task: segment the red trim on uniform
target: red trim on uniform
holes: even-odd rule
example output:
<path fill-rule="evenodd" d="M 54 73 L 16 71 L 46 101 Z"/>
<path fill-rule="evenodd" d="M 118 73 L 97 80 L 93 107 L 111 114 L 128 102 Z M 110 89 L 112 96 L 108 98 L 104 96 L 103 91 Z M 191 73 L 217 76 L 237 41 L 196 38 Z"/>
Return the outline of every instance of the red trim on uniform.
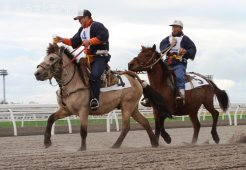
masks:
<path fill-rule="evenodd" d="M 63 38 L 63 41 L 62 42 L 67 45 L 72 46 L 72 44 L 71 40 L 67 38 Z"/>
<path fill-rule="evenodd" d="M 101 44 L 101 42 L 97 37 L 93 37 L 95 38 L 92 38 L 89 40 L 91 45 L 96 45 Z"/>

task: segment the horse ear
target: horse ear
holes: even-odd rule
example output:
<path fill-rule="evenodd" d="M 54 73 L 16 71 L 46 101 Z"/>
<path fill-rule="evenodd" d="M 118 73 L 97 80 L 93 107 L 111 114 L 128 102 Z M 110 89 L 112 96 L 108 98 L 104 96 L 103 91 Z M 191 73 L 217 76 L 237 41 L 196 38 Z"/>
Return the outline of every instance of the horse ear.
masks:
<path fill-rule="evenodd" d="M 47 55 L 51 54 L 52 53 L 59 53 L 59 46 L 57 44 L 53 44 L 49 43 L 49 47 L 47 49 Z"/>
<path fill-rule="evenodd" d="M 55 53 L 55 49 L 53 44 L 49 43 L 49 45 L 47 49 L 47 55 L 52 54 L 50 53 Z"/>
<path fill-rule="evenodd" d="M 55 43 L 54 42 L 53 46 L 56 53 L 59 53 L 59 46 Z"/>
<path fill-rule="evenodd" d="M 152 47 L 152 51 L 153 49 L 155 52 L 156 48 L 156 46 L 155 43 Z"/>
<path fill-rule="evenodd" d="M 145 48 L 142 44 L 141 46 L 142 50 L 145 49 Z"/>

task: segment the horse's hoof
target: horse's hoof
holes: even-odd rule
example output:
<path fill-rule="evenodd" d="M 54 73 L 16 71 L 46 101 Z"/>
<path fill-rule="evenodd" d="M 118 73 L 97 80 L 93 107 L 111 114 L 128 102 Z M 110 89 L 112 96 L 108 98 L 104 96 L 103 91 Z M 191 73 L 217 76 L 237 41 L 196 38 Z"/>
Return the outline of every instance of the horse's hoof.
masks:
<path fill-rule="evenodd" d="M 158 147 L 159 146 L 159 142 L 158 142 L 157 138 L 154 138 L 150 140 L 152 147 Z"/>
<path fill-rule="evenodd" d="M 159 146 L 159 143 L 153 143 L 151 144 L 153 148 L 155 148 Z"/>
<path fill-rule="evenodd" d="M 120 146 L 116 144 L 115 144 L 110 148 L 115 149 L 121 148 L 120 147 Z"/>
<path fill-rule="evenodd" d="M 218 135 L 214 135 L 216 136 L 213 136 L 213 139 L 217 145 L 218 143 L 219 145 L 220 139 Z"/>
<path fill-rule="evenodd" d="M 171 143 L 171 138 L 167 133 L 166 135 L 162 135 L 163 138 L 166 143 L 169 144 Z"/>
<path fill-rule="evenodd" d="M 217 145 L 220 141 L 220 139 L 218 133 L 216 132 L 212 133 L 214 132 L 211 132 L 213 140 L 214 140 Z"/>
<path fill-rule="evenodd" d="M 81 147 L 77 150 L 80 151 L 85 151 L 87 149 L 85 147 Z"/>
<path fill-rule="evenodd" d="M 189 144 L 192 145 L 196 145 L 197 144 L 197 140 L 191 140 L 193 141 Z"/>
<path fill-rule="evenodd" d="M 47 141 L 44 142 L 45 148 L 46 148 L 50 147 L 52 144 L 51 140 Z"/>

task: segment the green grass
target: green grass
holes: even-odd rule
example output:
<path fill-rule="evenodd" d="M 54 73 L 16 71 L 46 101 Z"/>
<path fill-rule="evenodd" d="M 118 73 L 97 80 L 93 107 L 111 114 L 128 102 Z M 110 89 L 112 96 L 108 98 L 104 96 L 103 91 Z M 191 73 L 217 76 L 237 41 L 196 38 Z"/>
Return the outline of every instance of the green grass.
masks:
<path fill-rule="evenodd" d="M 47 121 L 46 120 L 44 121 L 25 121 L 24 123 L 24 127 L 30 126 L 29 127 L 45 126 L 47 125 Z M 106 125 L 106 119 L 89 119 L 88 125 Z M 0 122 L 0 128 L 12 127 L 13 126 L 11 121 L 7 122 Z M 58 126 L 67 125 L 67 120 L 59 120 L 55 122 L 57 127 Z M 167 119 L 166 122 L 177 122 L 182 121 L 182 117 L 176 117 L 172 119 Z M 78 125 L 80 124 L 80 120 L 78 119 L 72 119 L 71 122 L 72 125 Z M 212 120 L 212 116 L 208 114 L 207 113 L 205 120 L 206 121 L 210 121 Z M 154 123 L 154 119 L 155 118 L 151 117 L 146 118 L 148 119 L 149 123 Z M 21 121 L 16 121 L 16 123 L 17 127 L 21 127 Z M 130 123 L 133 124 L 137 122 L 135 120 L 131 118 Z M 190 118 L 186 116 L 185 119 L 185 121 L 191 121 L 188 119 Z M 234 115 L 232 114 L 231 113 L 231 118 L 234 119 Z M 244 119 L 246 119 L 246 115 L 244 113 L 243 118 Z M 219 120 L 222 120 L 222 116 L 219 116 Z M 225 116 L 225 120 L 228 120 L 228 118 L 229 117 Z M 119 116 L 119 123 L 121 123 L 121 119 Z M 203 117 L 201 115 L 201 121 L 203 121 Z M 238 120 L 240 117 L 240 115 L 238 115 Z M 113 122 L 114 124 L 114 119 Z"/>

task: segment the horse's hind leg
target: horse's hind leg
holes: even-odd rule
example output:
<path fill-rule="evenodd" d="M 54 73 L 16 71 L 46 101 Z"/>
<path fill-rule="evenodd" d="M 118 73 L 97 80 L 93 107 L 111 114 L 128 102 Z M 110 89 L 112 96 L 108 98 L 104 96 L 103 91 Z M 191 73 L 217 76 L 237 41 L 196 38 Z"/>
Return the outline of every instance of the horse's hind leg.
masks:
<path fill-rule="evenodd" d="M 217 132 L 217 125 L 219 114 L 219 113 L 214 107 L 212 102 L 209 104 L 204 104 L 204 106 L 211 114 L 213 118 L 212 130 L 211 131 L 212 137 L 215 142 L 216 143 L 218 144 L 220 140 L 219 136 Z"/>
<path fill-rule="evenodd" d="M 51 144 L 51 131 L 53 123 L 57 120 L 65 117 L 68 116 L 65 112 L 64 110 L 57 110 L 56 112 L 50 115 L 48 119 L 46 128 L 44 136 L 44 144 L 47 149 L 50 145 L 51 147 L 52 142 Z"/>
<path fill-rule="evenodd" d="M 199 120 L 197 116 L 197 111 L 195 112 L 193 112 L 189 114 L 190 119 L 192 123 L 194 131 L 192 141 L 191 143 L 194 144 L 197 142 L 198 137 L 201 125 L 200 124 Z"/>
<path fill-rule="evenodd" d="M 125 137 L 130 129 L 130 113 L 127 113 L 123 111 L 122 112 L 122 128 L 121 133 L 114 145 L 113 144 L 112 148 L 119 148 L 121 145 Z"/>
<path fill-rule="evenodd" d="M 158 142 L 158 141 L 152 130 L 148 121 L 138 110 L 137 108 L 133 113 L 132 116 L 134 119 L 135 120 L 140 124 L 142 125 L 144 129 L 146 129 L 147 132 L 149 136 L 152 147 L 157 147 L 159 145 Z"/>

